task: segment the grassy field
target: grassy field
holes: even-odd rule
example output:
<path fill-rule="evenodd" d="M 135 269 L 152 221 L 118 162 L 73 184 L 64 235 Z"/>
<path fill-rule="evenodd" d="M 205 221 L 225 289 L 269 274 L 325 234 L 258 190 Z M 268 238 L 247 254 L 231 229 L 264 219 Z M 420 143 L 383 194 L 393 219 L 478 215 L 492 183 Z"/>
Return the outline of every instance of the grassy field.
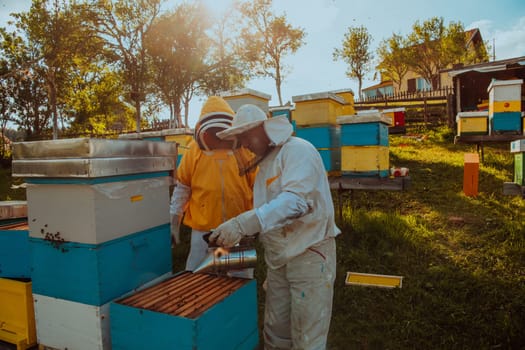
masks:
<path fill-rule="evenodd" d="M 525 349 L 525 198 L 502 195 L 503 183 L 513 179 L 513 160 L 508 143 L 485 145 L 485 158 L 479 169 L 479 195 L 467 198 L 462 192 L 464 154 L 477 151 L 473 145 L 454 145 L 452 132 L 445 129 L 430 131 L 422 129 L 415 135 L 391 135 L 390 140 L 390 165 L 410 168 L 411 188 L 402 192 L 376 191 L 356 191 L 344 193 L 343 218 L 337 222 L 343 233 L 337 239 L 338 271 L 328 349 Z M 345 285 L 346 271 L 404 276 L 402 288 L 393 290 Z M 0 173 L 0 199 L 25 199 L 23 190 L 10 190 L 8 170 Z M 183 228 L 183 243 L 174 250 L 174 271 L 182 271 L 188 248 L 188 230 Z M 258 246 L 259 262 L 256 272 L 259 287 L 264 279 L 263 251 Z M 259 288 L 259 317 L 261 321 L 265 293 Z"/>

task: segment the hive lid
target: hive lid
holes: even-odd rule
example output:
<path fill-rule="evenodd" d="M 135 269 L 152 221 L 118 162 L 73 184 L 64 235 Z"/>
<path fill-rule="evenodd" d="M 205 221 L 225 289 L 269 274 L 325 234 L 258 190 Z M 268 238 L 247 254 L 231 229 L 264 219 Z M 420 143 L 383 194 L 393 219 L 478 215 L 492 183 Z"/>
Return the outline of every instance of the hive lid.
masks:
<path fill-rule="evenodd" d="M 93 178 L 147 173 L 164 171 L 168 171 L 174 169 L 175 165 L 174 157 L 116 157 L 112 158 L 73 158 L 51 159 L 28 159 L 14 160 L 12 163 L 12 177 L 32 177 L 73 178 Z"/>
<path fill-rule="evenodd" d="M 193 135 L 193 129 L 189 128 L 173 128 L 169 129 L 165 129 L 156 131 L 134 133 L 119 134 L 119 139 L 136 140 L 140 140 L 144 138 L 151 137 L 159 137 L 175 135 Z"/>
<path fill-rule="evenodd" d="M 27 217 L 27 201 L 16 201 L 0 201 L 0 219 L 9 219 Z"/>
<path fill-rule="evenodd" d="M 377 122 L 385 124 L 390 125 L 392 118 L 385 116 L 378 112 L 371 112 L 371 113 L 355 115 L 349 115 L 339 116 L 336 120 L 337 124 L 349 124 L 366 123 L 370 123 Z"/>
<path fill-rule="evenodd" d="M 488 117 L 488 111 L 469 111 L 467 112 L 458 112 L 457 117 L 457 118 L 462 117 Z"/>
<path fill-rule="evenodd" d="M 515 85 L 519 85 L 523 84 L 523 80 L 522 79 L 504 80 L 499 80 L 493 79 L 489 85 L 487 89 L 487 93 L 488 92 L 495 87 Z"/>
<path fill-rule="evenodd" d="M 385 109 L 381 112 L 385 113 L 396 112 L 405 112 L 405 107 L 398 107 L 396 108 Z"/>
<path fill-rule="evenodd" d="M 144 157 L 177 156 L 177 147 L 175 143 L 138 140 L 79 138 L 67 139 L 21 142 L 13 143 L 13 160 L 28 159 L 78 158 L 101 158 L 124 157 Z"/>
<path fill-rule="evenodd" d="M 294 96 L 292 98 L 293 103 L 303 102 L 326 99 L 335 101 L 341 104 L 346 104 L 346 101 L 341 97 L 331 92 L 319 92 L 321 93 L 316 93 Z"/>
<path fill-rule="evenodd" d="M 220 93 L 220 96 L 226 99 L 230 98 L 239 97 L 245 95 L 251 95 L 265 100 L 269 100 L 271 99 L 271 95 L 255 90 L 247 88 L 243 88 L 243 89 L 234 90 Z"/>

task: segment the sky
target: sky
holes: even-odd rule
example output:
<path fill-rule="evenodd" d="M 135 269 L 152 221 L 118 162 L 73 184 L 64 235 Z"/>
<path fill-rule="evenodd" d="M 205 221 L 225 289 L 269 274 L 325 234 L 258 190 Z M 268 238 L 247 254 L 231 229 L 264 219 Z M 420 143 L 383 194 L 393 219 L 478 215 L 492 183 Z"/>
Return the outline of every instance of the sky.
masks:
<path fill-rule="evenodd" d="M 421 23 L 433 17 L 443 17 L 445 25 L 455 22 L 461 22 L 466 29 L 479 28 L 484 41 L 488 41 L 495 51 L 496 60 L 525 56 L 525 0 L 501 0 L 489 2 L 480 2 L 480 0 L 373 0 L 273 0 L 273 10 L 276 15 L 285 14 L 290 25 L 301 28 L 306 32 L 305 43 L 295 54 L 286 56 L 283 63 L 290 69 L 281 87 L 283 102 L 292 101 L 293 96 L 351 88 L 356 95 L 358 91 L 358 81 L 347 78 L 345 62 L 333 60 L 332 55 L 335 48 L 340 48 L 348 27 L 365 26 L 372 37 L 371 47 L 374 51 L 382 40 L 391 37 L 394 33 L 405 36 L 412 31 L 412 26 L 417 20 Z M 31 0 L 0 0 L 0 26 L 6 26 L 11 12 L 27 11 L 30 7 Z M 271 95 L 270 106 L 279 106 L 274 80 L 268 78 L 251 80 L 245 87 Z M 203 0 L 210 9 L 219 16 L 231 7 L 232 0 Z M 190 106 L 190 127 L 194 126 L 204 99 L 196 97 Z M 373 76 L 373 71 L 363 82 L 363 88 L 379 83 Z M 176 6 L 180 1 L 168 0 L 164 6 Z"/>

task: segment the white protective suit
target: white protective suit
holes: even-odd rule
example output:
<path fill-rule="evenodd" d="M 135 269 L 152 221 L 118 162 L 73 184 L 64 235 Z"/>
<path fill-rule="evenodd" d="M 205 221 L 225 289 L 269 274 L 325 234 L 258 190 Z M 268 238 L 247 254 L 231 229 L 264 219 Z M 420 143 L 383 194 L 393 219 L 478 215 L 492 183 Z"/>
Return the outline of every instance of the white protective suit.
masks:
<path fill-rule="evenodd" d="M 263 244 L 267 266 L 267 284 L 264 329 L 265 349 L 325 349 L 331 315 L 334 283 L 336 274 L 336 259 L 335 238 L 340 232 L 334 221 L 334 208 L 326 172 L 320 155 L 313 145 L 305 140 L 291 136 L 292 126 L 285 117 L 276 117 L 264 121 L 265 130 L 275 148 L 260 162 L 254 186 L 254 207 L 261 229 L 259 237 Z"/>

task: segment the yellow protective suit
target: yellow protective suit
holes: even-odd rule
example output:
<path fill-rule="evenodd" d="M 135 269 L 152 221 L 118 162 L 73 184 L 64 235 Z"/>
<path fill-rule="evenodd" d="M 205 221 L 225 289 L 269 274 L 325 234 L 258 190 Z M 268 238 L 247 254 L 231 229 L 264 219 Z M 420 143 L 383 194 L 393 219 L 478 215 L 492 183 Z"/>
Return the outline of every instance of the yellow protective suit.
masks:
<path fill-rule="evenodd" d="M 210 231 L 223 222 L 253 207 L 253 198 L 252 191 L 255 173 L 251 173 L 246 176 L 239 176 L 238 166 L 232 151 L 226 150 L 202 151 L 196 142 L 191 141 L 189 149 L 182 158 L 177 171 L 178 182 L 190 188 L 191 193 L 186 205 L 183 209 L 185 213 L 184 224 L 200 231 Z"/>

